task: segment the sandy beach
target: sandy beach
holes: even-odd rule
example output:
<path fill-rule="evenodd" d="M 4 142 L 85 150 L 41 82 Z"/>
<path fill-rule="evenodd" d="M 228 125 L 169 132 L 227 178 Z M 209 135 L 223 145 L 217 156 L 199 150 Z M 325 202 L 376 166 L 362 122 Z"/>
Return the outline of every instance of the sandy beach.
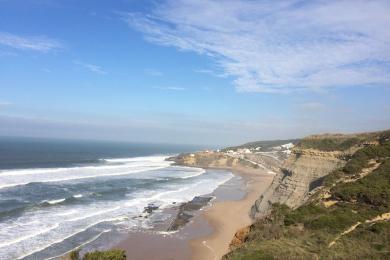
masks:
<path fill-rule="evenodd" d="M 251 224 L 252 220 L 249 216 L 250 209 L 256 200 L 266 189 L 272 182 L 274 175 L 261 170 L 253 170 L 246 168 L 240 168 L 232 171 L 241 181 L 232 183 L 226 187 L 222 187 L 216 190 L 217 198 L 211 205 L 204 208 L 196 214 L 192 220 L 178 231 L 173 233 L 161 232 L 161 230 L 142 231 L 129 234 L 128 238 L 119 243 L 116 247 L 124 249 L 127 253 L 127 258 L 134 260 L 146 259 L 153 260 L 160 260 L 175 259 L 179 260 L 192 259 L 212 260 L 219 259 L 228 252 L 230 243 L 237 231 Z"/>
<path fill-rule="evenodd" d="M 190 241 L 190 245 L 192 250 L 192 259 L 212 260 L 219 259 L 229 251 L 229 245 L 237 231 L 251 224 L 252 220 L 249 215 L 250 209 L 256 200 L 266 189 L 272 182 L 274 175 L 265 172 L 263 173 L 258 170 L 254 171 L 250 171 L 246 169 L 241 169 L 238 171 L 234 171 L 234 173 L 242 176 L 247 179 L 247 194 L 243 199 L 236 201 L 229 201 L 217 202 L 203 212 L 202 215 L 210 224 L 213 228 L 213 232 L 209 235 L 204 237 L 200 237 Z"/>

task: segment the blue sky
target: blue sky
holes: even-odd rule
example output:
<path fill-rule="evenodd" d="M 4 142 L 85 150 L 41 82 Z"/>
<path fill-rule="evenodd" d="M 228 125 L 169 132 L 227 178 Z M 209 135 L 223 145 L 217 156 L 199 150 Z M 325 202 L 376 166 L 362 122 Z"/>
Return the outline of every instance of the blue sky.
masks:
<path fill-rule="evenodd" d="M 170 0 L 148 1 L 123 0 L 111 1 L 35 0 L 0 0 L 0 135 L 70 138 L 224 145 L 256 140 L 289 138 L 324 132 L 357 132 L 390 128 L 390 15 L 390 1 L 226 1 Z"/>

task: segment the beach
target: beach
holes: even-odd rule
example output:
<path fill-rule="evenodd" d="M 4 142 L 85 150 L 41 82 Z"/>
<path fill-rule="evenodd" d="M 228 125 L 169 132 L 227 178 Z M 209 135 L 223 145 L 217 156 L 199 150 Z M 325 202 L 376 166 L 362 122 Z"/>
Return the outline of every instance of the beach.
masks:
<path fill-rule="evenodd" d="M 257 199 L 266 189 L 271 184 L 274 175 L 264 172 L 260 173 L 259 171 L 242 170 L 240 171 L 235 171 L 235 173 L 247 178 L 247 193 L 243 199 L 236 201 L 228 201 L 218 202 L 203 212 L 203 216 L 213 228 L 213 232 L 209 235 L 195 239 L 190 242 L 192 251 L 192 259 L 202 259 L 206 260 L 219 259 L 224 255 L 229 252 L 229 246 L 234 236 L 237 231 L 252 224 L 252 220 L 249 215 L 250 209 Z"/>
<path fill-rule="evenodd" d="M 209 260 L 219 259 L 229 251 L 229 245 L 237 231 L 251 224 L 252 220 L 249 215 L 250 210 L 255 201 L 266 189 L 272 182 L 274 175 L 258 169 L 241 168 L 231 171 L 236 175 L 233 179 L 217 188 L 212 194 L 216 198 L 210 203 L 195 214 L 191 221 L 176 232 L 164 232 L 170 224 L 166 223 L 154 230 L 136 232 L 129 234 L 128 238 L 120 242 L 116 247 L 126 250 L 127 258 L 136 260 L 141 259 L 159 260 L 166 259 L 196 259 Z M 178 212 L 178 208 L 170 208 L 173 222 L 174 216 Z M 220 174 L 226 174 L 227 170 L 223 170 Z"/>

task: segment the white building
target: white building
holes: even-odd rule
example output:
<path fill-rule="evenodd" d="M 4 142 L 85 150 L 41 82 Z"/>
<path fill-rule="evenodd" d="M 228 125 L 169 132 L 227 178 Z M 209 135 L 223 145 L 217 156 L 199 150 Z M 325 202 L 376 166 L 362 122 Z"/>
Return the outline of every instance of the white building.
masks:
<path fill-rule="evenodd" d="M 237 149 L 237 152 L 241 154 L 252 153 L 250 150 L 251 149 L 245 148 L 241 148 L 243 149 Z"/>
<path fill-rule="evenodd" d="M 295 146 L 291 143 L 288 143 L 280 146 L 285 149 L 290 149 L 294 147 Z"/>

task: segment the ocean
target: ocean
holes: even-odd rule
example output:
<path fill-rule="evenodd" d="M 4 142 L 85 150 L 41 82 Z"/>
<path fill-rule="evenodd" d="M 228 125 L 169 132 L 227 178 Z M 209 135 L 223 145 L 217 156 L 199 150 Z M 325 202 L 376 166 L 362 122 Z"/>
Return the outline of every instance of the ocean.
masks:
<path fill-rule="evenodd" d="M 222 174 L 218 172 L 196 168 L 173 166 L 171 162 L 164 160 L 170 156 L 183 152 L 195 151 L 201 148 L 194 146 L 83 141 L 55 140 L 20 138 L 0 138 L 0 259 L 55 259 L 79 247 L 86 249 L 108 247 L 133 230 L 150 229 L 157 223 L 165 220 L 164 209 L 189 201 L 196 196 L 208 194 L 233 177 L 231 173 Z M 152 205 L 159 208 L 152 216 L 146 216 L 145 207 Z"/>

